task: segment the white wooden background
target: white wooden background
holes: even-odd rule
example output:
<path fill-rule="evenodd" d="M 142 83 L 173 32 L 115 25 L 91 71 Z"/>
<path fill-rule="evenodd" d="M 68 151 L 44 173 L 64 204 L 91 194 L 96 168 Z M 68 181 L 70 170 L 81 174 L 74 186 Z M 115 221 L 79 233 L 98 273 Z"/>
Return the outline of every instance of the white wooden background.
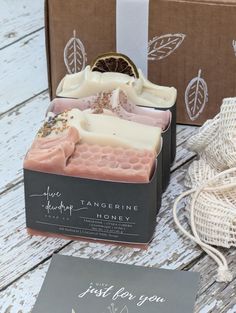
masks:
<path fill-rule="evenodd" d="M 176 161 L 172 168 L 171 182 L 163 197 L 163 202 L 157 225 L 154 239 L 147 250 L 143 250 L 125 247 L 97 243 L 73 242 L 67 240 L 27 236 L 25 226 L 24 200 L 22 170 L 22 160 L 42 120 L 49 101 L 47 87 L 46 66 L 44 38 L 43 0 L 0 0 L 0 129 L 1 133 L 0 142 L 1 146 L 0 161 L 0 313 L 29 313 L 32 309 L 46 273 L 52 254 L 57 253 L 130 264 L 196 271 L 201 272 L 201 280 L 194 313 L 221 312 L 231 313 L 236 312 L 236 280 L 229 284 L 215 283 L 214 279 L 216 268 L 215 264 L 197 247 L 177 231 L 172 218 L 172 205 L 175 197 L 183 191 L 183 181 L 186 169 L 195 156 L 184 148 L 185 141 L 196 131 L 196 127 L 177 126 L 177 140 L 178 144 Z M 236 276 L 236 250 L 224 251 Z"/>

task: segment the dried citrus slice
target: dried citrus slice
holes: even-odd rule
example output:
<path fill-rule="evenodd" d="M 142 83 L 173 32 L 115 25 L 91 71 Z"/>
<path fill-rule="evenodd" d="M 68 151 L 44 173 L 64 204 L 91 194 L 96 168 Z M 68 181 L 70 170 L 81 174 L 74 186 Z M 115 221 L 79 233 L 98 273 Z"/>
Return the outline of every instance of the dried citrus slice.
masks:
<path fill-rule="evenodd" d="M 123 54 L 114 52 L 110 52 L 112 53 L 108 53 L 100 55 L 92 62 L 91 66 L 91 70 L 94 71 L 103 72 L 101 73 L 108 72 L 117 72 L 129 75 L 134 77 L 137 78 L 139 77 L 138 71 L 135 65 L 130 58 Z"/>

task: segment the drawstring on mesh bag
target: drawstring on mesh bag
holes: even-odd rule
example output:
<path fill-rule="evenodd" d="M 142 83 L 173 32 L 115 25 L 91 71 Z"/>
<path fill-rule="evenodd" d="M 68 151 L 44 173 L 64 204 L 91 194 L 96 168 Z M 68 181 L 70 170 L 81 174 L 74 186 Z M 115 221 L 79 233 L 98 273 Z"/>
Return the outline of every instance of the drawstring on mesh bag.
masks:
<path fill-rule="evenodd" d="M 236 98 L 224 99 L 220 113 L 213 119 L 208 121 L 200 128 L 199 133 L 191 138 L 188 143 L 188 146 L 199 155 L 199 160 L 192 163 L 189 168 L 186 177 L 185 184 L 190 189 L 179 196 L 175 201 L 173 209 L 174 220 L 178 228 L 189 238 L 198 244 L 218 265 L 218 271 L 216 280 L 220 282 L 230 282 L 233 278 L 228 266 L 226 259 L 223 254 L 211 245 L 224 247 L 228 248 L 236 245 L 236 146 Z M 188 212 L 189 223 L 193 234 L 191 234 L 181 226 L 177 213 L 177 207 L 180 201 L 187 197 L 186 211 Z"/>

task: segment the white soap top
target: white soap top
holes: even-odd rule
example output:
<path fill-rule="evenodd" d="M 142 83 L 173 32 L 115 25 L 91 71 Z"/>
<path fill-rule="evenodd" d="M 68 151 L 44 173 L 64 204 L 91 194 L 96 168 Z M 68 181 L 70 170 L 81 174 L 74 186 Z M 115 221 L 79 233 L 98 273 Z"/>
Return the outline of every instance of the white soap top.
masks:
<path fill-rule="evenodd" d="M 94 114 L 77 109 L 73 109 L 57 116 L 55 131 L 50 132 L 52 136 L 56 134 L 57 128 L 63 128 L 63 120 L 66 126 L 71 126 L 77 128 L 82 142 L 91 143 L 95 143 L 103 145 L 120 146 L 130 148 L 143 149 L 159 153 L 161 146 L 161 128 L 142 124 L 121 119 L 118 117 L 112 115 Z"/>
<path fill-rule="evenodd" d="M 109 72 L 103 73 L 91 71 L 90 65 L 88 66 L 82 71 L 75 74 L 66 75 L 60 83 L 56 92 L 57 96 L 64 97 L 81 98 L 97 94 L 97 93 L 105 91 L 106 92 L 119 88 L 125 92 L 129 100 L 140 106 L 159 108 L 170 108 L 176 103 L 177 92 L 174 87 L 166 87 L 157 85 L 152 83 L 145 78 L 139 69 L 139 79 L 121 73 Z"/>

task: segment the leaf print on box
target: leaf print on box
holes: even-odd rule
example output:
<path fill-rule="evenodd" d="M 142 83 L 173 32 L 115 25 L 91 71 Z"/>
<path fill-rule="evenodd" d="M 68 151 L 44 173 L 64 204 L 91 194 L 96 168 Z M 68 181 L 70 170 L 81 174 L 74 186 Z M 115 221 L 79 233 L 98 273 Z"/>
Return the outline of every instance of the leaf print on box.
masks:
<path fill-rule="evenodd" d="M 159 60 L 163 59 L 167 57 L 175 51 L 182 43 L 186 36 L 186 35 L 181 33 L 177 33 L 175 34 L 166 34 L 161 36 L 157 36 L 150 40 L 148 44 L 148 60 Z"/>
<path fill-rule="evenodd" d="M 79 38 L 76 38 L 76 32 L 74 29 L 73 34 L 73 36 L 67 43 L 64 49 L 64 62 L 66 67 L 69 74 L 73 74 L 78 72 L 84 69 L 87 60 L 86 55 L 85 49 L 83 44 Z"/>
<path fill-rule="evenodd" d="M 111 303 L 110 307 L 109 305 L 108 308 L 108 312 L 111 313 L 129 313 L 128 309 L 126 305 L 120 310 L 116 307 L 115 307 L 114 303 Z"/>
<path fill-rule="evenodd" d="M 236 40 L 233 40 L 232 42 L 232 46 L 234 51 L 235 57 L 236 55 Z"/>
<path fill-rule="evenodd" d="M 201 69 L 199 69 L 198 76 L 192 79 L 188 85 L 185 92 L 185 103 L 188 115 L 191 120 L 196 120 L 203 111 L 207 102 L 208 102 L 208 89 L 207 85 L 205 81 L 201 76 Z"/>

